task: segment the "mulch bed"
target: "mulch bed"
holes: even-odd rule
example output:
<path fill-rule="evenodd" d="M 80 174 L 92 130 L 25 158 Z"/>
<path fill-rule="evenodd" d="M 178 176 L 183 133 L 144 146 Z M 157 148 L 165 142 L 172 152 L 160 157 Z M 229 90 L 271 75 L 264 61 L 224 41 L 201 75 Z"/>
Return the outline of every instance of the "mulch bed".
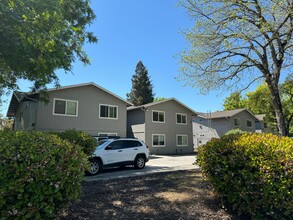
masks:
<path fill-rule="evenodd" d="M 180 171 L 168 173 L 161 173 L 149 175 L 100 181 L 84 182 L 82 187 L 83 189 L 80 201 L 73 204 L 57 218 L 60 220 L 71 219 L 121 219 L 125 220 L 142 219 L 198 219 L 235 219 L 237 218 L 221 208 L 221 200 L 215 196 L 208 185 L 203 179 L 200 170 L 193 170 L 191 171 Z"/>

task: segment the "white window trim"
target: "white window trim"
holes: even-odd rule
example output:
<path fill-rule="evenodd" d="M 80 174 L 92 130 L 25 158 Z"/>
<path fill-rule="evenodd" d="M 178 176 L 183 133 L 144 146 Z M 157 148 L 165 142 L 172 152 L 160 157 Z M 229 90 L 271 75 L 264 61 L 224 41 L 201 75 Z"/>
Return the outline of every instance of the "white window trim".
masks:
<path fill-rule="evenodd" d="M 165 147 L 166 145 L 166 135 L 164 134 L 152 134 L 152 146 L 155 147 Z M 164 145 L 155 145 L 153 144 L 154 138 L 154 136 L 164 136 Z"/>
<path fill-rule="evenodd" d="M 187 125 L 187 114 L 180 113 L 176 113 L 176 117 L 175 121 L 176 119 L 176 124 L 181 125 Z M 177 115 L 185 116 L 186 118 L 186 123 L 178 123 L 177 120 Z"/>
<path fill-rule="evenodd" d="M 178 147 L 182 147 L 185 146 L 183 147 L 188 146 L 188 135 L 184 134 L 177 134 L 176 137 L 176 143 Z M 186 136 L 187 140 L 187 144 L 185 145 L 179 145 L 178 142 L 178 137 L 180 136 Z"/>
<path fill-rule="evenodd" d="M 233 126 L 239 128 L 237 127 L 241 127 L 241 122 L 240 118 L 234 118 L 233 118 Z M 235 125 L 234 120 L 237 119 L 239 121 L 239 125 Z"/>
<path fill-rule="evenodd" d="M 99 111 L 98 115 L 99 113 L 99 118 L 102 119 L 114 120 L 118 120 L 119 110 L 117 105 L 102 104 L 99 104 Z M 101 106 L 116 107 L 117 111 L 117 113 L 116 118 L 106 117 L 101 117 L 100 113 L 101 115 Z"/>
<path fill-rule="evenodd" d="M 152 122 L 155 123 L 165 123 L 165 111 L 152 110 Z M 153 114 L 154 112 L 163 113 L 164 115 L 164 121 L 163 122 L 159 121 L 154 121 Z M 159 120 L 159 117 L 158 118 Z"/>
<path fill-rule="evenodd" d="M 53 101 L 53 115 L 60 116 L 76 117 L 78 117 L 78 101 L 75 100 L 63 99 L 58 98 L 54 98 Z M 55 113 L 55 102 L 56 100 L 63 101 L 67 102 L 66 103 L 65 108 L 65 114 L 59 114 Z M 68 101 L 71 102 L 75 102 L 76 104 L 76 115 L 74 115 L 66 114 L 67 107 L 67 103 Z"/>
<path fill-rule="evenodd" d="M 113 136 L 118 136 L 118 133 L 112 132 L 98 132 L 98 136 L 102 135 Z"/>
<path fill-rule="evenodd" d="M 252 122 L 252 120 L 247 120 L 249 119 L 246 120 L 246 125 L 248 128 L 252 128 L 253 127 Z M 247 123 L 249 121 L 251 122 L 251 126 L 248 126 Z"/>

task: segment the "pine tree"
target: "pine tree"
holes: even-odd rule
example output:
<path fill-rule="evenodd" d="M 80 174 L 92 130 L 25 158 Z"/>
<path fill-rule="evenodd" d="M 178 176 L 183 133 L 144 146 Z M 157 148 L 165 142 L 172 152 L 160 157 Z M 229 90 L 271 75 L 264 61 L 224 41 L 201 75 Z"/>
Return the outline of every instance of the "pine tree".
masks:
<path fill-rule="evenodd" d="M 139 61 L 136 66 L 135 74 L 132 77 L 132 87 L 131 92 L 127 94 L 128 100 L 130 102 L 134 105 L 137 106 L 153 102 L 154 98 L 153 90 L 153 86 L 148 75 L 148 71 L 141 61 Z"/>

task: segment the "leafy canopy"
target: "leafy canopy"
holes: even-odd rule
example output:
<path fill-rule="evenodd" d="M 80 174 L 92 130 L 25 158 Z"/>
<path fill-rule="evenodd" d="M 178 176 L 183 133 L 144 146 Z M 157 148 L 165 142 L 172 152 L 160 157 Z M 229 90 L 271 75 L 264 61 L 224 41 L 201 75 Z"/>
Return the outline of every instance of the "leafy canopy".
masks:
<path fill-rule="evenodd" d="M 180 79 L 185 80 L 188 85 L 195 86 L 205 93 L 212 89 L 231 88 L 238 90 L 243 90 L 263 77 L 269 88 L 270 94 L 275 112 L 279 130 L 282 135 L 287 135 L 281 101 L 280 99 L 278 86 L 281 73 L 285 74 L 293 64 L 293 42 L 292 38 L 293 28 L 293 2 L 288 0 L 205 0 L 182 0 L 181 3 L 188 11 L 191 18 L 196 21 L 193 28 L 185 32 L 186 39 L 190 43 L 189 48 L 181 53 L 181 61 L 182 63 Z"/>
<path fill-rule="evenodd" d="M 17 89 L 17 79 L 25 79 L 35 82 L 35 88 L 44 87 L 47 83 L 54 82 L 59 82 L 55 72 L 58 68 L 69 72 L 72 68 L 72 64 L 77 58 L 87 65 L 89 63 L 89 59 L 82 48 L 83 44 L 87 42 L 91 43 L 98 42 L 93 33 L 87 31 L 86 27 L 94 21 L 95 15 L 90 6 L 90 0 L 52 0 L 48 1 L 30 0 L 1 0 L 0 7 L 0 89 Z"/>

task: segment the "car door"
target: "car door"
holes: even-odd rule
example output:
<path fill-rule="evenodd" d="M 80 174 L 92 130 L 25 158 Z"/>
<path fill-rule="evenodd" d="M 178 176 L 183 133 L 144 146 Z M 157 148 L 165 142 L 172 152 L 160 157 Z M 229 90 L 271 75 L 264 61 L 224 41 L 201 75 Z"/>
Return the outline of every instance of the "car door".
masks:
<path fill-rule="evenodd" d="M 114 141 L 110 143 L 107 147 L 105 147 L 104 151 L 104 155 L 106 162 L 106 164 L 110 164 L 119 163 L 124 161 L 124 156 L 123 147 L 124 143 L 123 140 L 114 140 Z"/>
<path fill-rule="evenodd" d="M 132 140 L 125 140 L 124 142 L 123 149 L 124 147 L 124 152 L 123 152 L 125 160 L 128 161 L 134 161 L 135 158 L 139 150 L 139 148 L 141 145 L 138 141 Z"/>

